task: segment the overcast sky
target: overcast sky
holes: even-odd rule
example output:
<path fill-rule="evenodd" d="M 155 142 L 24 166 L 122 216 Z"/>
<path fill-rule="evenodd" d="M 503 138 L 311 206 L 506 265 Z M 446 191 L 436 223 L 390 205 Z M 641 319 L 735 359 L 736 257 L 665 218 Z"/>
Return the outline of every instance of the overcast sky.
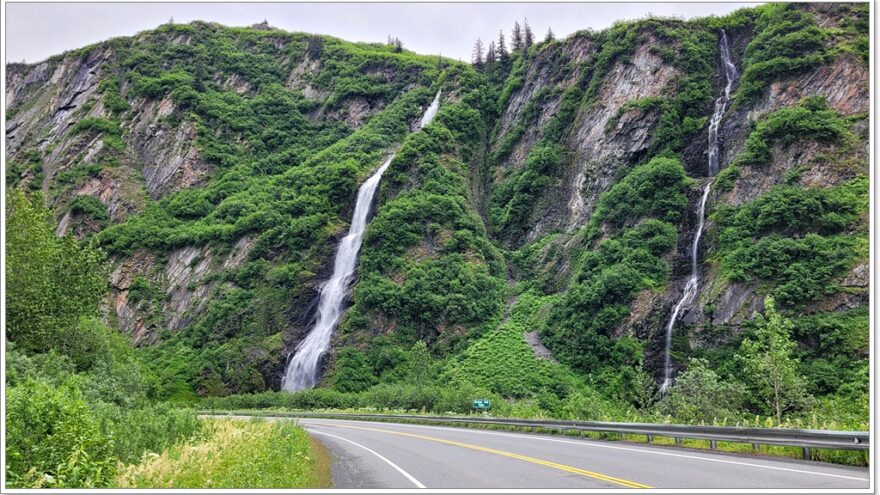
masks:
<path fill-rule="evenodd" d="M 689 18 L 711 15 L 723 15 L 744 6 L 755 5 L 746 3 L 416 3 L 403 4 L 381 3 L 51 3 L 5 3 L 6 62 L 36 62 L 58 53 L 117 36 L 130 35 L 142 30 L 153 28 L 173 17 L 175 22 L 182 23 L 198 20 L 215 21 L 226 25 L 243 26 L 267 20 L 271 25 L 285 30 L 322 33 L 353 41 L 382 42 L 390 35 L 400 38 L 408 49 L 424 54 L 441 53 L 446 56 L 468 60 L 474 40 L 479 37 L 487 41 L 496 36 L 499 29 L 504 28 L 508 36 L 514 21 L 527 18 L 536 36 L 542 38 L 550 25 L 559 38 L 585 28 L 603 29 L 617 20 L 640 18 L 648 14 Z"/>

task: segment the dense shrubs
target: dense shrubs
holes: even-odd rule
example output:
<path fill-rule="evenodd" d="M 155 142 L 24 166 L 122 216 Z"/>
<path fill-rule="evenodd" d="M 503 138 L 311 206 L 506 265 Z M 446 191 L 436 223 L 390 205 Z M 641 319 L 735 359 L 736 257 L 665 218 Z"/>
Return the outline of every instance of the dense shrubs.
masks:
<path fill-rule="evenodd" d="M 737 208 L 721 208 L 717 213 L 719 247 L 716 253 L 727 276 L 736 281 L 762 281 L 773 287 L 779 302 L 784 305 L 796 305 L 810 302 L 837 290 L 832 281 L 851 267 L 856 260 L 862 258 L 867 244 L 863 238 L 847 233 L 860 219 L 867 206 L 867 179 L 859 178 L 832 188 L 805 188 L 784 185 L 778 186 L 751 202 Z"/>
<path fill-rule="evenodd" d="M 97 224 L 100 229 L 108 223 L 110 218 L 107 208 L 97 197 L 89 195 L 79 195 L 68 205 L 68 210 L 73 216 L 87 217 Z"/>
<path fill-rule="evenodd" d="M 116 150 L 121 150 L 125 148 L 125 144 L 122 139 L 122 131 L 118 122 L 114 120 L 96 117 L 87 117 L 77 122 L 70 130 L 70 134 L 84 134 L 101 135 L 104 143 L 109 149 Z"/>
<path fill-rule="evenodd" d="M 797 106 L 781 108 L 763 117 L 749 135 L 745 149 L 735 160 L 735 165 L 763 165 L 771 160 L 770 146 L 777 142 L 786 147 L 796 142 L 813 140 L 825 143 L 838 143 L 851 136 L 848 123 L 833 110 L 829 108 L 825 99 L 819 96 L 804 98 Z"/>
<path fill-rule="evenodd" d="M 688 180 L 680 163 L 676 159 L 658 157 L 643 165 L 635 168 L 608 191 L 600 201 L 600 207 L 595 216 L 612 225 L 622 225 L 629 219 L 636 219 L 644 217 L 652 217 L 668 222 L 678 222 L 687 204 L 687 197 L 684 190 Z"/>
<path fill-rule="evenodd" d="M 574 270 L 569 288 L 551 311 L 549 319 L 542 331 L 548 345 L 562 361 L 587 374 L 609 397 L 634 403 L 641 400 L 641 344 L 635 339 L 611 335 L 613 330 L 629 312 L 629 304 L 639 291 L 647 289 L 662 289 L 669 274 L 669 266 L 662 258 L 677 242 L 677 229 L 669 222 L 679 219 L 687 203 L 685 188 L 690 184 L 679 161 L 665 158 L 655 158 L 648 163 L 634 169 L 601 197 L 591 225 L 587 226 L 588 236 L 595 236 L 599 223 L 604 222 L 611 235 L 582 254 Z"/>
<path fill-rule="evenodd" d="M 7 279 L 16 284 L 6 295 L 7 310 L 6 333 L 8 341 L 4 358 L 6 369 L 7 484 L 11 487 L 51 488 L 108 486 L 119 463 L 137 462 L 145 452 L 156 452 L 179 440 L 193 435 L 199 428 L 198 420 L 190 413 L 151 404 L 156 395 L 155 380 L 136 355 L 127 338 L 108 328 L 96 319 L 100 299 L 106 291 L 106 272 L 99 253 L 89 246 L 80 246 L 71 238 L 55 238 L 50 214 L 39 197 L 31 199 L 19 191 L 11 191 L 7 199 Z"/>
<path fill-rule="evenodd" d="M 523 171 L 510 181 L 503 184 L 494 193 L 496 200 L 492 212 L 493 224 L 503 226 L 509 235 L 519 236 L 525 233 L 528 227 L 528 220 L 540 197 L 551 185 L 559 172 L 562 156 L 562 146 L 555 144 L 536 145 L 529 153 L 525 161 Z"/>
<path fill-rule="evenodd" d="M 772 4 L 764 7 L 757 19 L 755 29 L 757 33 L 747 45 L 743 59 L 744 70 L 739 83 L 737 99 L 747 100 L 757 97 L 764 88 L 773 81 L 789 76 L 799 74 L 825 61 L 828 55 L 825 48 L 826 34 L 816 24 L 812 14 L 804 10 L 801 6 L 790 4 Z"/>
<path fill-rule="evenodd" d="M 115 459 L 112 453 L 111 440 L 103 435 L 98 421 L 78 390 L 72 387 L 55 388 L 41 382 L 29 382 L 8 389 L 6 412 L 7 438 L 7 482 L 10 486 L 29 487 L 102 486 L 108 483 L 115 471 Z"/>
<path fill-rule="evenodd" d="M 477 327 L 497 314 L 501 306 L 502 290 L 500 257 L 487 238 L 485 229 L 468 200 L 466 166 L 450 154 L 471 148 L 478 138 L 482 123 L 476 110 L 463 103 L 453 103 L 444 107 L 430 126 L 407 137 L 383 179 L 382 195 L 403 188 L 394 197 L 383 204 L 367 228 L 359 267 L 360 281 L 353 294 L 354 304 L 347 317 L 346 331 L 368 328 L 371 317 L 389 318 L 396 322 L 396 331 L 411 343 L 422 340 L 448 348 L 465 335 L 457 329 Z"/>

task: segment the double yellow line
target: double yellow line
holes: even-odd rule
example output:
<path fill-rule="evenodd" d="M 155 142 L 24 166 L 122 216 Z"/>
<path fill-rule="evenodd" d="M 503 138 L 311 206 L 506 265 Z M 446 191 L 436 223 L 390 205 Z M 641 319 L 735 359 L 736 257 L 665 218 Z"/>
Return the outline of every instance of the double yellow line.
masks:
<path fill-rule="evenodd" d="M 378 432 L 414 438 L 446 444 L 516 459 L 552 468 L 571 473 L 577 474 L 630 488 L 653 488 L 652 486 L 641 484 L 636 482 L 610 476 L 595 472 L 519 454 L 499 450 L 440 438 L 416 434 L 375 428 L 346 425 L 341 424 L 311 423 L 315 425 L 333 427 L 337 427 Z"/>

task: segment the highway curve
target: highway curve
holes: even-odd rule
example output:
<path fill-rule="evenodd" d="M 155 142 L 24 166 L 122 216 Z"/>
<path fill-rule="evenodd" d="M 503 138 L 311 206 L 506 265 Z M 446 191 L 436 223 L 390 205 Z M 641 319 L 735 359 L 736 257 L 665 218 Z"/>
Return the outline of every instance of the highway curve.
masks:
<path fill-rule="evenodd" d="M 333 468 L 334 488 L 622 488 L 728 488 L 865 489 L 869 487 L 869 469 L 797 460 L 699 451 L 691 449 L 590 440 L 521 433 L 408 424 L 305 418 L 276 418 L 296 421 L 329 448 L 334 456 Z"/>

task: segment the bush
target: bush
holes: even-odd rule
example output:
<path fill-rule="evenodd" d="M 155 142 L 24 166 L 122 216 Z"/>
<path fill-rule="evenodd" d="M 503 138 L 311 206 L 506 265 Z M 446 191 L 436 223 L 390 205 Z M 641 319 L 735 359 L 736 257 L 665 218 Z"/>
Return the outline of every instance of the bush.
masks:
<path fill-rule="evenodd" d="M 784 185 L 776 186 L 767 193 L 737 208 L 721 208 L 717 214 L 719 247 L 716 252 L 727 278 L 737 281 L 762 281 L 774 288 L 778 301 L 784 305 L 800 305 L 837 291 L 832 281 L 865 255 L 865 241 L 862 236 L 847 233 L 857 224 L 867 207 L 867 180 L 858 178 L 831 188 L 812 187 L 808 188 Z"/>
<path fill-rule="evenodd" d="M 688 364 L 687 369 L 677 377 L 674 384 L 656 406 L 660 413 L 674 418 L 676 422 L 689 423 L 713 423 L 730 419 L 735 419 L 742 415 L 743 399 L 747 392 L 741 383 L 723 381 L 710 367 L 707 361 L 693 358 Z"/>
<path fill-rule="evenodd" d="M 610 190 L 602 195 L 596 217 L 613 225 L 623 225 L 629 219 L 638 219 L 646 216 L 673 223 L 679 221 L 682 213 L 687 205 L 687 197 L 684 192 L 689 181 L 680 162 L 671 158 L 656 157 L 647 163 L 635 168 L 625 177 L 612 186 Z"/>
<path fill-rule="evenodd" d="M 88 216 L 102 225 L 106 224 L 110 219 L 107 208 L 97 197 L 88 195 L 77 195 L 75 199 L 68 205 L 68 211 L 73 215 Z"/>
<path fill-rule="evenodd" d="M 59 487 L 101 487 L 107 485 L 115 473 L 116 468 L 111 439 L 102 434 L 99 422 L 78 391 L 68 387 L 55 388 L 40 382 L 30 381 L 9 389 L 6 401 L 7 485 L 20 488 Z"/>
<path fill-rule="evenodd" d="M 740 80 L 736 98 L 745 101 L 756 98 L 764 88 L 773 81 L 798 74 L 810 69 L 826 60 L 829 55 L 825 50 L 826 33 L 816 25 L 812 14 L 805 11 L 803 7 L 792 4 L 771 4 L 762 9 L 755 26 L 756 34 L 747 46 L 743 58 L 744 70 Z"/>
<path fill-rule="evenodd" d="M 755 129 L 749 134 L 744 151 L 734 159 L 734 165 L 763 165 L 771 160 L 770 146 L 775 142 L 788 146 L 796 142 L 809 141 L 818 141 L 824 143 L 839 143 L 852 136 L 848 123 L 827 105 L 827 101 L 821 95 L 806 98 L 793 107 L 785 107 L 765 115 L 758 123 Z"/>

